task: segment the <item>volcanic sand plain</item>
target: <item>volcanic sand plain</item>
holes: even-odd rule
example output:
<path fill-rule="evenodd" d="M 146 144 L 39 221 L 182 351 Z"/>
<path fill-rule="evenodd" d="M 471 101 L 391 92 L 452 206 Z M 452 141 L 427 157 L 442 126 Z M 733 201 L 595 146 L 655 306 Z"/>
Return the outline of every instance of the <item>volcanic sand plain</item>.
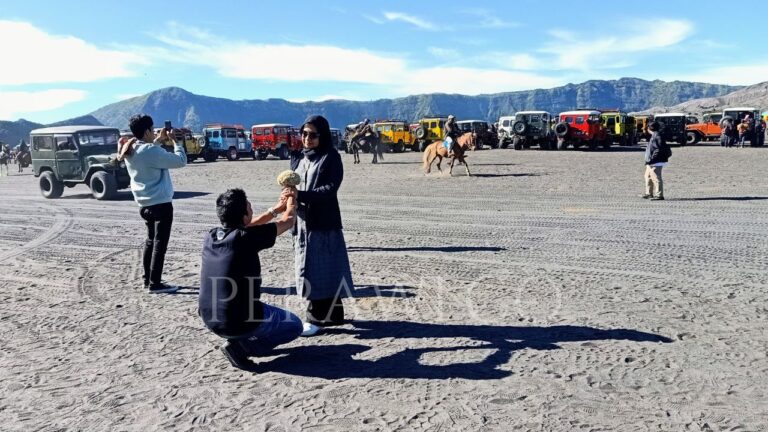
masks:
<path fill-rule="evenodd" d="M 148 295 L 140 285 L 140 254 L 145 230 L 129 191 L 121 191 L 116 201 L 94 201 L 85 185 L 66 189 L 61 199 L 45 200 L 30 172 L 0 178 L 0 332 L 7 336 L 0 348 L 0 410 L 6 430 L 503 430 L 765 430 L 768 426 L 768 191 L 765 184 L 768 148 L 677 147 L 664 173 L 666 202 L 642 200 L 643 147 L 595 151 L 482 150 L 469 154 L 471 178 L 460 165 L 453 175 L 422 173 L 420 153 L 386 154 L 384 163 L 373 166 L 365 153 L 359 166 L 344 153 L 345 177 L 339 196 L 356 291 L 345 304 L 350 323 L 312 338 L 301 338 L 258 360 L 258 373 L 235 370 L 217 348 L 223 341 L 207 331 L 196 314 L 201 245 L 204 233 L 216 224 L 215 197 L 233 186 L 245 189 L 257 212 L 276 202 L 280 189 L 274 179 L 289 163 L 279 160 L 194 163 L 173 172 L 175 216 L 164 279 L 186 287 L 174 295 Z M 263 300 L 302 314 L 305 304 L 293 291 L 293 254 L 288 233 L 262 254 Z"/>

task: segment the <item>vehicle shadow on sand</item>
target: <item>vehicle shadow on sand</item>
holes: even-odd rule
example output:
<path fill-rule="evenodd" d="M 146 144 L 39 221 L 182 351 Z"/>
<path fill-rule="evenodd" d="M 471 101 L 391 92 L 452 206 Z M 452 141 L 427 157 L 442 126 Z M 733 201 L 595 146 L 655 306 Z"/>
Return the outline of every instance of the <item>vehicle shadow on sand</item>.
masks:
<path fill-rule="evenodd" d="M 416 247 L 418 246 L 408 247 L 368 247 L 362 246 L 358 247 L 354 246 L 347 247 L 348 252 L 365 252 L 376 251 L 399 252 L 421 251 L 444 252 L 448 253 L 461 252 L 467 252 L 484 251 L 495 252 L 508 250 L 506 248 L 500 247 L 487 247 L 481 246 L 477 247 L 467 246 L 439 246 L 435 247 L 427 246 Z"/>
<path fill-rule="evenodd" d="M 272 354 L 280 357 L 254 365 L 252 372 L 277 372 L 293 375 L 328 379 L 359 378 L 448 379 L 454 378 L 476 380 L 501 379 L 513 373 L 499 368 L 509 362 L 514 352 L 522 349 L 549 350 L 561 349 L 560 343 L 617 340 L 644 342 L 668 343 L 673 341 L 664 336 L 627 329 L 599 329 L 590 327 L 565 325 L 545 327 L 532 327 L 434 324 L 403 321 L 354 321 L 351 328 L 324 328 L 322 335 L 353 335 L 355 339 L 374 341 L 393 338 L 422 339 L 429 341 L 444 340 L 446 345 L 456 337 L 481 342 L 477 344 L 458 343 L 454 346 L 414 348 L 405 348 L 398 352 L 371 360 L 355 358 L 361 354 L 374 348 L 368 345 L 356 344 L 343 344 L 337 345 L 323 344 L 277 349 Z M 473 350 L 492 351 L 480 361 L 461 360 L 447 364 L 425 364 L 421 356 L 435 354 L 444 360 L 450 358 L 460 358 L 462 353 L 472 355 Z M 325 338 L 324 343 L 332 342 Z"/>
<path fill-rule="evenodd" d="M 209 195 L 211 194 L 208 192 L 176 191 L 174 194 L 173 199 L 186 199 Z M 108 201 L 133 201 L 134 199 L 133 194 L 129 191 L 119 191 Z M 92 193 L 79 193 L 81 194 L 65 195 L 58 199 L 82 199 L 93 198 Z"/>
<path fill-rule="evenodd" d="M 404 285 L 357 285 L 351 292 L 351 298 L 370 298 L 374 297 L 395 298 L 412 298 L 417 295 L 410 291 L 415 289 L 415 287 Z M 261 287 L 260 291 L 265 294 L 276 295 L 297 295 L 296 286 L 288 287 Z"/>
<path fill-rule="evenodd" d="M 768 197 L 762 196 L 736 196 L 732 197 L 703 197 L 681 198 L 671 198 L 668 200 L 675 201 L 747 201 L 768 200 Z"/>
<path fill-rule="evenodd" d="M 514 173 L 504 174 L 482 173 L 474 173 L 470 176 L 480 178 L 488 178 L 511 177 L 535 177 L 539 176 L 548 175 L 547 173 Z"/>

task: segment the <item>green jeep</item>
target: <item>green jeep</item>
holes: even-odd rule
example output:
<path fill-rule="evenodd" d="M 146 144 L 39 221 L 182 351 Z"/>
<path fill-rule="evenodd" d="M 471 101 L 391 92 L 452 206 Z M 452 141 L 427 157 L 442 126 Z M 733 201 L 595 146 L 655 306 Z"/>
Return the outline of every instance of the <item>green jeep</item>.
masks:
<path fill-rule="evenodd" d="M 129 187 L 130 179 L 124 162 L 116 162 L 117 145 L 120 135 L 119 129 L 102 126 L 62 126 L 32 130 L 31 135 L 31 150 L 34 176 L 39 178 L 40 191 L 45 198 L 57 198 L 62 195 L 64 186 L 73 187 L 79 184 L 89 185 L 93 197 L 99 200 L 107 200 L 113 198 L 118 190 Z"/>

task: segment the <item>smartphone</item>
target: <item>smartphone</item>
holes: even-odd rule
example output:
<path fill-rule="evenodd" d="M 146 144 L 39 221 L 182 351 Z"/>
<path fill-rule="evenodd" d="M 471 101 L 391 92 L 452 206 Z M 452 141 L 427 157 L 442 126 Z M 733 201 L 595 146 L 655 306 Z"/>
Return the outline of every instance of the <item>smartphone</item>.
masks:
<path fill-rule="evenodd" d="M 171 120 L 166 120 L 164 123 L 164 129 L 168 131 L 172 130 Z"/>

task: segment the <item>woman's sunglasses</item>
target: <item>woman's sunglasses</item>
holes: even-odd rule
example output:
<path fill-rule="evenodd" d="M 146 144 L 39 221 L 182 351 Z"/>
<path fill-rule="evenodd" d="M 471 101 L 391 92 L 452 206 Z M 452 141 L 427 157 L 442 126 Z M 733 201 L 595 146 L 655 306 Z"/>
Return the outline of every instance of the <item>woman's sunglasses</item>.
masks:
<path fill-rule="evenodd" d="M 319 138 L 319 134 L 315 132 L 312 132 L 302 131 L 301 135 L 304 137 L 308 138 L 312 140 Z"/>

